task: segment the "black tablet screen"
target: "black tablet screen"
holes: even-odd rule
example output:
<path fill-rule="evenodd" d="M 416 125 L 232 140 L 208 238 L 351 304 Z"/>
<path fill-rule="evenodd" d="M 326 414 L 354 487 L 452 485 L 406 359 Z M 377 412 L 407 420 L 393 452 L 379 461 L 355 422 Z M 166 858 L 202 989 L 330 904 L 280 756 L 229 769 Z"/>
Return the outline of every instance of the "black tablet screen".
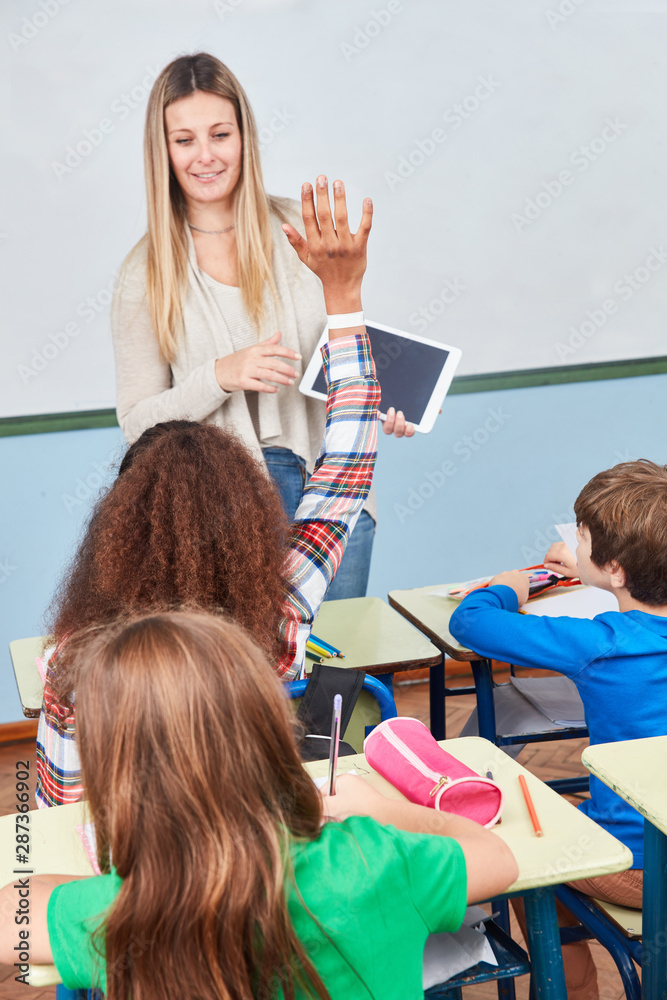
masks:
<path fill-rule="evenodd" d="M 407 420 L 416 423 L 420 423 L 449 354 L 447 350 L 402 337 L 386 331 L 367 326 L 378 379 L 381 387 L 380 411 L 386 413 L 390 406 L 403 411 Z M 326 394 L 326 385 L 322 368 L 313 385 L 314 390 Z"/>

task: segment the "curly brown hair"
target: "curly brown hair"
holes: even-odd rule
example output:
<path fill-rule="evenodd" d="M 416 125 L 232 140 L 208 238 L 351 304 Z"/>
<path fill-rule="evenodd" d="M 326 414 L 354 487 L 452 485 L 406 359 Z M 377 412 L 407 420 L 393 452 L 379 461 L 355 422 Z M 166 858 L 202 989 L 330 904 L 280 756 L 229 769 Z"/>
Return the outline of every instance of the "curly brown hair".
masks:
<path fill-rule="evenodd" d="M 273 660 L 278 659 L 281 651 L 279 628 L 285 596 L 283 568 L 290 527 L 278 493 L 266 471 L 239 439 L 215 426 L 175 419 L 149 428 L 127 451 L 115 482 L 97 502 L 77 552 L 58 589 L 47 614 L 48 629 L 57 643 L 81 628 L 110 621 L 120 614 L 135 614 L 185 606 L 224 610 L 249 631 Z M 74 679 L 68 676 L 66 643 L 59 658 L 57 685 L 61 699 L 72 693 Z"/>

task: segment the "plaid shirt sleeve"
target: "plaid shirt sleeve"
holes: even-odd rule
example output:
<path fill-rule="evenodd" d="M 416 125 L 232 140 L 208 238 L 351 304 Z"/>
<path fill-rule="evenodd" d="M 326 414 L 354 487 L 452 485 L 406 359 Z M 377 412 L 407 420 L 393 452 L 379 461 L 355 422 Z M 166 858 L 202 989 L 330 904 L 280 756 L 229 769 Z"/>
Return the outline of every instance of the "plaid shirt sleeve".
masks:
<path fill-rule="evenodd" d="M 377 439 L 377 410 L 381 399 L 367 333 L 361 335 L 338 338 L 323 346 L 322 351 L 328 388 L 326 427 L 323 445 L 297 511 L 285 569 L 288 592 L 282 628 L 284 651 L 276 667 L 278 674 L 289 680 L 298 675 L 304 662 L 306 642 L 315 616 L 340 563 L 348 540 L 370 489 L 376 457 Z"/>
<path fill-rule="evenodd" d="M 55 654 L 50 659 L 45 682 L 43 702 L 38 725 L 36 756 L 37 772 L 36 801 L 40 808 L 73 803 L 82 798 L 81 767 L 75 736 L 75 719 L 74 704 L 64 706 L 57 701 L 53 691 L 54 669 L 56 658 Z"/>

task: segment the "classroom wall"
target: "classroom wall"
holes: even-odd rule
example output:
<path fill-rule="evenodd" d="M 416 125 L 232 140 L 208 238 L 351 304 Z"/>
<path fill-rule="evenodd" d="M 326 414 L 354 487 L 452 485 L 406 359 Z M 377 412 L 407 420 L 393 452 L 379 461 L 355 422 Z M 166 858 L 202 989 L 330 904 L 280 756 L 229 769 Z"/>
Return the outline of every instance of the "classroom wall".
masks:
<path fill-rule="evenodd" d="M 387 590 L 455 581 L 539 561 L 547 545 L 554 539 L 553 523 L 572 519 L 572 503 L 579 489 L 594 473 L 618 462 L 643 456 L 666 463 L 667 374 L 645 377 L 450 396 L 432 433 L 409 440 L 381 439 L 376 479 L 379 501 L 379 519 L 368 594 L 386 597 Z M 71 556 L 95 495 L 112 476 L 124 446 L 118 428 L 0 438 L 0 539 L 0 724 L 22 718 L 7 647 L 9 640 L 41 634 L 43 615 L 61 574 Z"/>

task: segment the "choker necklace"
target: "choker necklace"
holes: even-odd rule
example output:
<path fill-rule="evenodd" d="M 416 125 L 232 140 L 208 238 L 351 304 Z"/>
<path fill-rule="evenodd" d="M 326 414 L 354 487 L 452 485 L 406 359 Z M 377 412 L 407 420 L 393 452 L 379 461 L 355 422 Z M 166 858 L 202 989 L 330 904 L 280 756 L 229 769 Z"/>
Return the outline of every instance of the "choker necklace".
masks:
<path fill-rule="evenodd" d="M 188 222 L 189 227 L 193 230 L 202 233 L 209 235 L 220 235 L 228 232 L 235 228 L 236 223 L 233 224 L 221 230 L 217 231 L 210 231 L 199 228 Z"/>

